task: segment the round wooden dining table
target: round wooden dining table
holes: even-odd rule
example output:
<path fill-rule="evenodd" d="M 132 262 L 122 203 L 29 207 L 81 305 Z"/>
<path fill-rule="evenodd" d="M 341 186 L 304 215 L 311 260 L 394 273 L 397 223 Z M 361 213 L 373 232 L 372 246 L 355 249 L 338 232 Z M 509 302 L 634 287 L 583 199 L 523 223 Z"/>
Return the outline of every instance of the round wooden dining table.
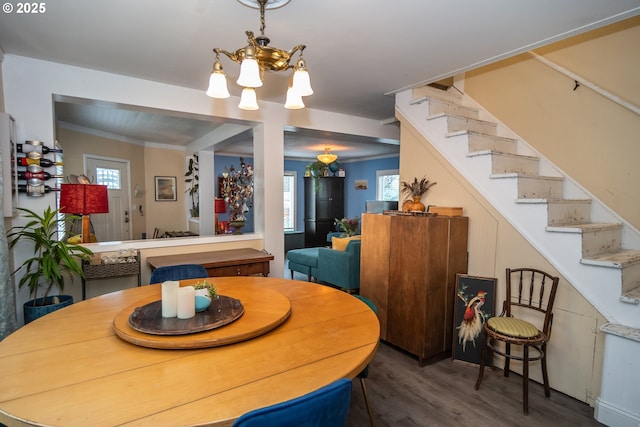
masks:
<path fill-rule="evenodd" d="M 309 282 L 267 277 L 217 277 L 205 279 L 215 285 L 219 294 L 240 300 L 245 312 L 235 321 L 212 331 L 197 332 L 183 337 L 167 337 L 167 341 L 130 329 L 119 321 L 137 306 L 161 299 L 161 285 L 152 285 L 123 290 L 79 302 L 29 323 L 0 342 L 0 422 L 8 425 L 69 426 L 189 426 L 198 425 L 229 426 L 245 412 L 291 399 L 318 389 L 340 378 L 355 378 L 372 359 L 378 346 L 380 329 L 377 317 L 368 306 L 353 296 L 333 288 Z M 180 286 L 192 285 L 199 280 L 182 280 Z"/>

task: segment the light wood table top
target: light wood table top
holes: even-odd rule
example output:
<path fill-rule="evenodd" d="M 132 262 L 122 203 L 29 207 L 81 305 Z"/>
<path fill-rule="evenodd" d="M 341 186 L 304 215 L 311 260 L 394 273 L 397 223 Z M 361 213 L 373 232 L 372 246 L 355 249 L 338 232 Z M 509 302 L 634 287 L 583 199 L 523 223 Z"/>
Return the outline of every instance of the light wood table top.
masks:
<path fill-rule="evenodd" d="M 279 278 L 251 277 L 220 277 L 211 279 L 221 294 L 241 299 L 246 313 L 259 313 L 267 306 L 248 297 L 253 289 L 268 289 L 285 295 L 291 301 L 291 314 L 283 324 L 253 339 L 214 348 L 169 350 L 139 346 L 119 338 L 114 331 L 113 320 L 123 309 L 154 297 L 160 298 L 160 284 L 119 291 L 77 303 L 32 322 L 0 342 L 0 422 L 9 425 L 106 426 L 178 426 L 201 425 L 230 426 L 237 417 L 250 410 L 295 398 L 344 377 L 354 378 L 372 359 L 378 345 L 380 329 L 377 318 L 369 307 L 351 295 L 322 285 Z M 235 322 L 250 322 L 252 317 L 244 315 Z"/>

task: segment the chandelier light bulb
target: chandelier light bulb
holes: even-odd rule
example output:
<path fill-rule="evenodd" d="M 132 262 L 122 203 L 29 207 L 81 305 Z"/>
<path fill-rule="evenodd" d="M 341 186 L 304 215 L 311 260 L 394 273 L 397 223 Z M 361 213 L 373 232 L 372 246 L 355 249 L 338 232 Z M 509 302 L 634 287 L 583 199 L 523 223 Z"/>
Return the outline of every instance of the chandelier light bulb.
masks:
<path fill-rule="evenodd" d="M 302 98 L 300 94 L 294 91 L 292 87 L 289 87 L 287 91 L 286 100 L 284 107 L 288 109 L 301 109 L 305 108 Z"/>
<path fill-rule="evenodd" d="M 222 99 L 230 97 L 227 84 L 226 75 L 223 70 L 221 64 L 216 60 L 213 71 L 212 71 L 209 82 L 209 87 L 206 93 L 209 97 L 215 98 Z"/>
<path fill-rule="evenodd" d="M 302 96 L 308 96 L 314 93 L 311 86 L 309 74 L 304 59 L 300 58 L 297 63 L 295 69 L 293 80 L 293 89 Z"/>
<path fill-rule="evenodd" d="M 238 108 L 245 110 L 258 110 L 259 108 L 257 101 L 256 93 L 253 88 L 245 87 L 242 92 L 240 102 Z"/>
<path fill-rule="evenodd" d="M 241 63 L 241 67 L 240 74 L 237 81 L 237 84 L 243 87 L 255 88 L 260 87 L 264 84 L 263 83 L 260 77 L 260 72 L 258 63 L 255 56 L 255 49 L 250 45 L 245 48 L 245 56 Z"/>

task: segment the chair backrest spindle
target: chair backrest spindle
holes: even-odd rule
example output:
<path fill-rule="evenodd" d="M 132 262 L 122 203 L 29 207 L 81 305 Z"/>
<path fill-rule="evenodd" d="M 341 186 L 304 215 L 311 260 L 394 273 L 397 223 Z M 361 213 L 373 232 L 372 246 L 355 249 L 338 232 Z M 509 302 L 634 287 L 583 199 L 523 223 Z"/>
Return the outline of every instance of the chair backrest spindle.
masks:
<path fill-rule="evenodd" d="M 504 311 L 507 316 L 512 316 L 512 306 L 521 307 L 543 313 L 544 318 L 542 331 L 546 334 L 550 334 L 551 330 L 552 316 L 552 311 L 558 284 L 558 278 L 538 269 L 528 268 L 522 268 L 512 269 L 506 268 L 507 290 L 507 296 Z M 512 277 L 517 280 L 517 286 L 512 287 Z M 511 295 L 517 290 L 517 295 Z M 528 282 L 528 286 L 524 284 Z"/>

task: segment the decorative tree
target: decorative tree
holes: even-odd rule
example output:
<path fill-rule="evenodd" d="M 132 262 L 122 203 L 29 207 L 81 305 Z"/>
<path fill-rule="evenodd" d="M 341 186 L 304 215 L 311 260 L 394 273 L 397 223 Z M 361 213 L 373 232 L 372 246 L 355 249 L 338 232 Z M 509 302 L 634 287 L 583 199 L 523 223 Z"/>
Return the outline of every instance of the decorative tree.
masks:
<path fill-rule="evenodd" d="M 253 193 L 254 187 L 253 170 L 251 164 L 245 163 L 244 158 L 240 157 L 240 166 L 236 170 L 233 165 L 225 169 L 223 176 L 223 189 L 224 199 L 229 209 L 230 215 L 230 221 L 246 221 L 245 215 L 253 205 Z"/>

